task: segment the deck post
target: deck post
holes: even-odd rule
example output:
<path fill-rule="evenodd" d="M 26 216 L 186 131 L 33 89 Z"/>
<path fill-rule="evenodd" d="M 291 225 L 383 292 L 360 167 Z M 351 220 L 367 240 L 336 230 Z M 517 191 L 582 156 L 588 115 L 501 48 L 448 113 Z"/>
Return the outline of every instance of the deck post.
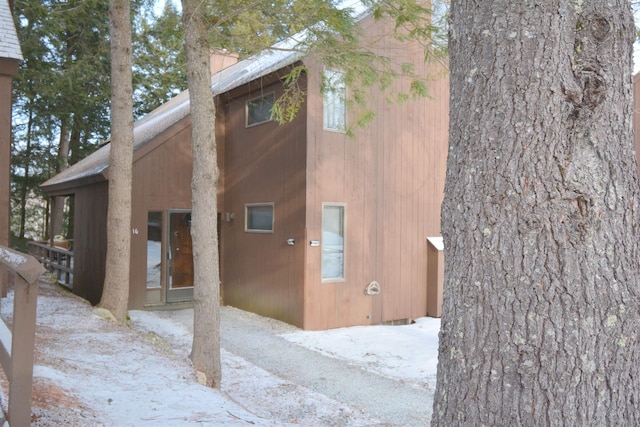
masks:
<path fill-rule="evenodd" d="M 11 426 L 30 425 L 33 376 L 33 369 L 35 338 L 36 314 L 38 287 L 37 279 L 32 285 L 28 283 L 17 274 L 14 289 L 13 324 L 11 346 L 11 368 L 7 376 L 9 380 L 9 391 L 8 418 Z"/>
<path fill-rule="evenodd" d="M 34 257 L 5 247 L 0 245 L 0 264 L 14 272 L 14 288 L 13 321 L 11 331 L 4 322 L 0 322 L 0 361 L 9 381 L 9 398 L 7 420 L 12 427 L 29 426 L 31 422 L 31 408 L 36 316 L 38 285 L 39 278 L 46 270 Z"/>

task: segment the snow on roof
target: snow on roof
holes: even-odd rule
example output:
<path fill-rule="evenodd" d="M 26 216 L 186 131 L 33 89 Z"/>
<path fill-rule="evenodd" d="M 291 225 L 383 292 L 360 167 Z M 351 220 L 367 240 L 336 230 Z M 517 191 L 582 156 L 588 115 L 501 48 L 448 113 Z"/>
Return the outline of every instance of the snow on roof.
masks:
<path fill-rule="evenodd" d="M 160 133 L 176 123 L 189 114 L 189 91 L 184 91 L 166 103 L 157 108 L 135 123 L 134 130 L 134 150 L 139 149 Z M 47 188 L 64 183 L 91 177 L 104 173 L 108 168 L 110 148 L 110 144 L 106 143 L 95 152 L 43 183 L 42 187 Z"/>
<path fill-rule="evenodd" d="M 10 8 L 7 0 L 0 0 L 0 58 L 6 58 L 18 60 L 22 60 L 23 59 L 19 42 L 15 28 Z"/>
<path fill-rule="evenodd" d="M 306 55 L 303 42 L 309 36 L 309 32 L 305 30 L 278 43 L 260 53 L 238 62 L 220 71 L 212 76 L 212 92 L 214 96 L 225 93 L 294 63 Z M 171 100 L 157 108 L 136 122 L 134 126 L 134 151 L 140 148 L 155 137 L 188 115 L 190 111 L 190 103 L 188 91 L 184 91 Z M 41 185 L 43 189 L 77 180 L 94 176 L 104 173 L 108 167 L 110 144 L 105 144 L 99 150 L 50 179 Z M 358 20 L 364 16 L 368 9 L 358 0 L 345 0 L 339 7 L 350 9 L 353 17 Z"/>

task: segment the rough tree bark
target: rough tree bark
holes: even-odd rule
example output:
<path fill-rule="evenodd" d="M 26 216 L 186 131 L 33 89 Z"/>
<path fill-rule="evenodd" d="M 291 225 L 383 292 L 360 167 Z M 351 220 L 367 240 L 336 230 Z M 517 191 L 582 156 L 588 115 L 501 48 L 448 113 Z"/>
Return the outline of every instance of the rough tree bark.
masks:
<path fill-rule="evenodd" d="M 110 0 L 111 74 L 112 93 L 111 100 L 111 142 L 109 164 L 109 184 L 108 193 L 106 273 L 102 297 L 99 306 L 111 312 L 119 324 L 126 324 L 129 292 L 129 275 L 131 239 L 131 204 L 133 141 L 133 121 L 131 28 L 130 17 L 130 0 Z"/>
<path fill-rule="evenodd" d="M 215 106 L 211 89 L 210 54 L 203 4 L 196 0 L 182 0 L 184 30 L 187 59 L 187 75 L 191 106 L 193 166 L 192 189 L 192 218 L 191 231 L 193 250 L 194 272 L 194 335 L 191 358 L 201 383 L 211 387 L 219 388 L 221 377 L 220 354 L 219 310 L 220 299 L 219 294 L 220 283 L 219 274 L 217 224 L 217 203 L 216 196 L 219 172 L 217 162 L 215 134 Z"/>
<path fill-rule="evenodd" d="M 632 140 L 632 45 L 634 37 L 633 19 L 628 0 L 492 0 L 461 0 L 452 2 L 450 45 L 451 101 L 450 142 L 442 217 L 445 246 L 445 289 L 433 426 L 471 425 L 574 425 L 587 426 L 640 425 L 640 306 L 638 180 Z"/>

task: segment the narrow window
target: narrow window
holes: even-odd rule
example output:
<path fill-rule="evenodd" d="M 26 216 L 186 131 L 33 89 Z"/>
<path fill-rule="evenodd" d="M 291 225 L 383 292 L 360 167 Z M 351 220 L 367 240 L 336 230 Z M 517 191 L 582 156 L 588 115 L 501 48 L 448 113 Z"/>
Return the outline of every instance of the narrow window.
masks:
<path fill-rule="evenodd" d="M 323 125 L 325 130 L 344 131 L 346 128 L 346 87 L 343 73 L 329 70 L 325 70 L 323 78 Z"/>
<path fill-rule="evenodd" d="M 342 204 L 323 204 L 322 221 L 322 281 L 339 280 L 344 279 L 345 222 L 345 206 Z"/>
<path fill-rule="evenodd" d="M 275 100 L 274 92 L 260 97 L 249 99 L 246 103 L 246 125 L 247 127 L 270 121 L 272 118 L 272 110 Z"/>
<path fill-rule="evenodd" d="M 245 231 L 263 233 L 273 232 L 274 222 L 274 214 L 273 203 L 266 203 L 262 204 L 245 204 Z"/>
<path fill-rule="evenodd" d="M 436 49 L 446 49 L 447 47 L 449 26 L 448 25 L 448 21 L 450 9 L 449 0 L 433 0 L 431 4 L 431 14 L 432 28 L 430 29 L 431 33 L 432 46 Z"/>
<path fill-rule="evenodd" d="M 161 270 L 162 254 L 161 250 L 162 232 L 162 212 L 148 212 L 147 246 L 147 288 L 161 288 Z"/>

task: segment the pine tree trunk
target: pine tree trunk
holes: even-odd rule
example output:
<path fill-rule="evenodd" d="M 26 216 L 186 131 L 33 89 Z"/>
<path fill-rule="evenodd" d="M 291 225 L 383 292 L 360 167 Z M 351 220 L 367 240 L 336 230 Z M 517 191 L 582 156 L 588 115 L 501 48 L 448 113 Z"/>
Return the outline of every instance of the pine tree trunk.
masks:
<path fill-rule="evenodd" d="M 126 320 L 129 292 L 130 243 L 132 170 L 133 146 L 133 102 L 132 93 L 130 0 L 110 0 L 111 70 L 112 84 L 111 119 L 111 141 L 109 165 L 109 195 L 107 219 L 107 245 L 105 281 L 100 306 L 110 311 L 115 316 L 117 323 L 124 324 Z"/>
<path fill-rule="evenodd" d="M 56 174 L 60 173 L 68 167 L 69 145 L 69 116 L 67 114 L 61 118 L 60 135 L 56 168 Z M 51 232 L 50 237 L 53 238 L 57 235 L 61 235 L 62 233 L 64 218 L 64 207 L 65 197 L 62 196 L 52 197 L 51 212 Z"/>
<path fill-rule="evenodd" d="M 24 162 L 23 166 L 24 170 L 24 178 L 22 187 L 20 189 L 20 223 L 18 235 L 19 239 L 24 239 L 26 228 L 26 221 L 27 199 L 29 195 L 30 188 L 30 161 L 32 149 L 31 150 L 32 142 L 32 133 L 34 122 L 34 113 L 32 107 L 29 112 L 29 117 L 27 125 L 26 145 L 24 155 Z"/>
<path fill-rule="evenodd" d="M 451 92 L 450 142 L 442 217 L 445 246 L 445 289 L 433 426 L 472 425 L 512 426 L 517 425 L 640 426 L 640 306 L 638 178 L 632 139 L 632 46 L 635 28 L 628 0 L 584 0 L 530 1 L 452 1 L 450 52 Z"/>
<path fill-rule="evenodd" d="M 219 260 L 217 237 L 217 213 L 216 198 L 219 170 L 218 172 L 215 133 L 215 106 L 211 90 L 210 59 L 206 24 L 203 14 L 203 7 L 200 1 L 182 0 L 187 60 L 187 76 L 190 95 L 192 130 L 193 174 L 192 183 L 192 220 L 191 231 L 193 246 L 194 278 L 194 334 L 191 358 L 201 382 L 208 386 L 219 388 L 221 378 L 219 316 Z"/>

